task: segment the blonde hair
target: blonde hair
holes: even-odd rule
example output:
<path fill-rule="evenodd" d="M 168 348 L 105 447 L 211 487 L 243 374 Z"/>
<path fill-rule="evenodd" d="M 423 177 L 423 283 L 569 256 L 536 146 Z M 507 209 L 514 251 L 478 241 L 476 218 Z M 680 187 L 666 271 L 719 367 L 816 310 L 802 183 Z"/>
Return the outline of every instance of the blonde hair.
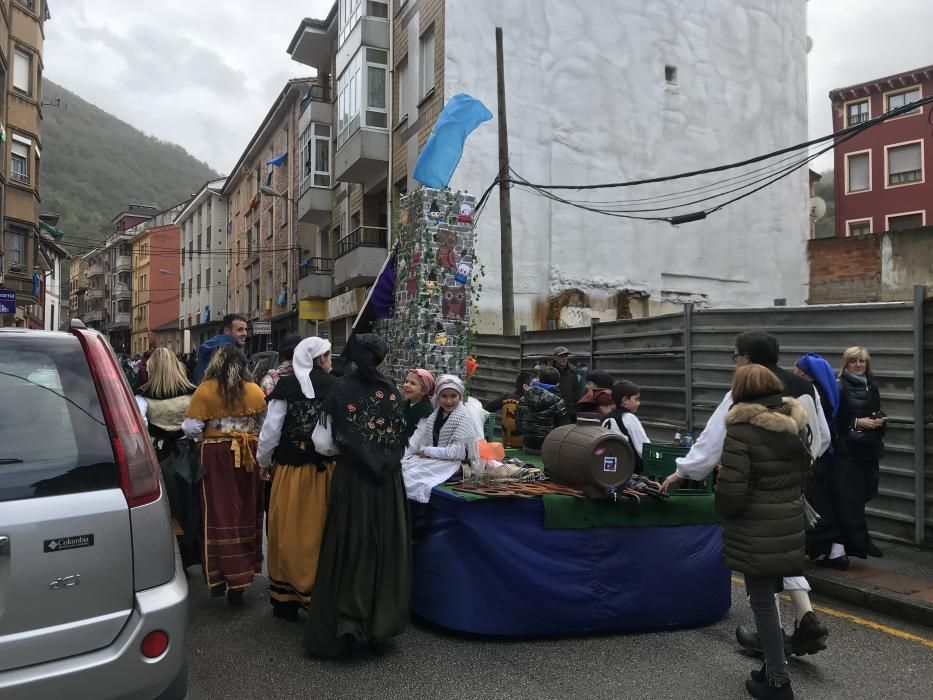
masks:
<path fill-rule="evenodd" d="M 731 387 L 732 399 L 737 402 L 746 402 L 772 395 L 782 393 L 784 388 L 782 381 L 770 370 L 762 365 L 754 364 L 749 364 L 736 369 Z"/>
<path fill-rule="evenodd" d="M 841 378 L 847 367 L 850 362 L 861 357 L 866 361 L 866 375 L 871 375 L 871 362 L 870 355 L 866 348 L 859 346 L 853 346 L 846 349 L 843 354 L 841 366 L 838 375 Z"/>
<path fill-rule="evenodd" d="M 159 347 L 154 350 L 146 363 L 148 375 L 148 381 L 138 389 L 140 393 L 156 399 L 163 399 L 172 398 L 195 390 L 195 386 L 189 381 L 181 364 L 173 353 L 165 347 Z"/>

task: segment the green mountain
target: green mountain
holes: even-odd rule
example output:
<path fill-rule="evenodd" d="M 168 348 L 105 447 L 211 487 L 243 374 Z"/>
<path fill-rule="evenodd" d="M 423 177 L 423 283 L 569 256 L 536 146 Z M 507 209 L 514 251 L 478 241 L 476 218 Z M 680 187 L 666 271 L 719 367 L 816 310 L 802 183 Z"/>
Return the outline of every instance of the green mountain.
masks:
<path fill-rule="evenodd" d="M 835 236 L 835 211 L 834 188 L 834 171 L 831 169 L 821 173 L 822 178 L 815 188 L 816 196 L 820 197 L 826 202 L 827 208 L 826 215 L 816 222 L 816 238 L 832 237 Z"/>
<path fill-rule="evenodd" d="M 179 146 L 147 135 L 47 79 L 43 81 L 43 101 L 47 103 L 60 99 L 60 105 L 44 107 L 42 127 L 42 161 L 40 171 L 41 211 L 60 213 L 58 227 L 66 234 L 61 243 L 73 253 L 84 253 L 110 233 L 110 221 L 130 203 L 149 204 L 167 208 L 187 198 L 208 180 L 218 176 L 207 164 L 196 159 Z"/>

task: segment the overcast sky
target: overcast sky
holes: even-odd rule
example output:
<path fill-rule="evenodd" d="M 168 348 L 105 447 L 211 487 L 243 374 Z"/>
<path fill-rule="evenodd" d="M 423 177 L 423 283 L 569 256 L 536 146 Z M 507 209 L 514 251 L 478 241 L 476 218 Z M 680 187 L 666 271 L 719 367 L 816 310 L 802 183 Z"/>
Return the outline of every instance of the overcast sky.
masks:
<path fill-rule="evenodd" d="M 53 81 L 147 133 L 177 143 L 224 174 L 232 167 L 287 79 L 312 75 L 311 69 L 292 61 L 285 50 L 303 16 L 324 18 L 332 5 L 331 0 L 270 0 L 262 4 L 251 0 L 168 0 L 137 2 L 122 0 L 60 0 L 51 4 L 52 19 L 46 26 L 45 73 Z M 831 132 L 828 90 L 933 63 L 933 51 L 927 35 L 933 23 L 933 3 L 928 0 L 809 0 L 809 34 L 814 42 L 809 58 L 809 113 L 811 137 Z M 816 169 L 831 167 L 830 156 L 823 156 Z"/>

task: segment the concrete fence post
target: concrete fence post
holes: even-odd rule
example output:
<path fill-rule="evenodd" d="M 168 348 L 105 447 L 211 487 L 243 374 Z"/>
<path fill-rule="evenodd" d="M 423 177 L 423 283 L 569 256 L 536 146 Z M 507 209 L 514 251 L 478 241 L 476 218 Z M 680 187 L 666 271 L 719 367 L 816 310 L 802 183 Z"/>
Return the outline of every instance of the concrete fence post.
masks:
<path fill-rule="evenodd" d="M 684 304 L 683 311 L 683 333 L 684 355 L 684 371 L 685 393 L 686 428 L 688 432 L 693 432 L 693 379 L 692 356 L 692 335 L 694 304 L 692 302 Z"/>
<path fill-rule="evenodd" d="M 916 544 L 922 544 L 925 538 L 925 525 L 926 515 L 925 500 L 926 496 L 925 473 L 925 425 L 924 402 L 924 306 L 927 295 L 927 286 L 915 285 L 913 300 L 913 431 L 914 464 L 915 532 L 914 539 Z"/>

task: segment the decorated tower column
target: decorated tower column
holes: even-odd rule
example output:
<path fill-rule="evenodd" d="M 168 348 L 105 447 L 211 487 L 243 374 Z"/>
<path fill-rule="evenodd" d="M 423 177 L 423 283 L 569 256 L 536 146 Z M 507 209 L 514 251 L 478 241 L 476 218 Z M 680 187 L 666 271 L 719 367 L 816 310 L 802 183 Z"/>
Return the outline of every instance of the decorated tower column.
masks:
<path fill-rule="evenodd" d="M 391 373 L 401 382 L 407 369 L 422 367 L 436 373 L 452 373 L 461 377 L 465 376 L 470 332 L 474 255 L 473 212 L 476 198 L 461 192 L 423 188 L 401 198 L 396 259 L 396 281 L 394 317 L 383 322 L 382 332 L 390 346 Z"/>

